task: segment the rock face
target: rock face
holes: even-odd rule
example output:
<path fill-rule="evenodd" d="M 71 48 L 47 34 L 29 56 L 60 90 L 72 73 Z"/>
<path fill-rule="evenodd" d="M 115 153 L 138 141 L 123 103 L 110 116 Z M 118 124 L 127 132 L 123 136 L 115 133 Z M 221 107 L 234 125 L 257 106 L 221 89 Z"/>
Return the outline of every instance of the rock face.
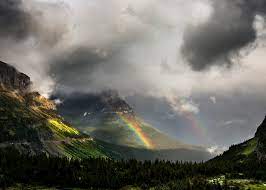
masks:
<path fill-rule="evenodd" d="M 0 61 L 0 85 L 3 87 L 15 90 L 20 90 L 18 91 L 24 92 L 29 90 L 31 84 L 30 77 L 29 77 L 23 73 L 18 72 L 15 68 L 5 63 Z"/>
<path fill-rule="evenodd" d="M 133 113 L 133 109 L 129 106 L 125 100 L 121 99 L 117 91 L 111 90 L 107 90 L 109 91 L 105 91 L 98 95 L 102 104 L 103 108 L 102 109 L 103 112 L 114 112 L 129 113 Z"/>
<path fill-rule="evenodd" d="M 32 107 L 36 107 L 41 108 L 45 110 L 51 110 L 49 111 L 56 110 L 56 103 L 55 105 L 54 101 L 49 100 L 42 96 L 37 92 L 28 92 L 30 93 L 26 93 L 24 96 L 25 101 L 27 105 L 28 106 Z"/>

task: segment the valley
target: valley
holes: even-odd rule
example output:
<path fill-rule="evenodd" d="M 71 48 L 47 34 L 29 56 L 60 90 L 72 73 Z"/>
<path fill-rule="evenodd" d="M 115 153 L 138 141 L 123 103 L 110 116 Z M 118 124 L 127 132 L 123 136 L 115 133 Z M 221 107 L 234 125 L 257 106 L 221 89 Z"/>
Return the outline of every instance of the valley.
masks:
<path fill-rule="evenodd" d="M 225 189 L 255 189 L 265 189 L 265 175 L 266 119 L 260 124 L 254 137 L 240 144 L 231 146 L 228 151 L 213 158 L 203 147 L 185 144 L 170 137 L 146 123 L 134 111 L 116 92 L 112 91 L 103 92 L 98 94 L 77 94 L 73 96 L 53 95 L 50 100 L 31 90 L 31 83 L 28 77 L 7 64 L 0 62 L 0 72 L 9 74 L 2 74 L 0 80 L 0 160 L 0 185 L 7 189 L 54 189 L 69 188 L 114 189 L 182 189 L 208 190 Z M 62 101 L 59 105 L 55 103 L 57 98 Z"/>

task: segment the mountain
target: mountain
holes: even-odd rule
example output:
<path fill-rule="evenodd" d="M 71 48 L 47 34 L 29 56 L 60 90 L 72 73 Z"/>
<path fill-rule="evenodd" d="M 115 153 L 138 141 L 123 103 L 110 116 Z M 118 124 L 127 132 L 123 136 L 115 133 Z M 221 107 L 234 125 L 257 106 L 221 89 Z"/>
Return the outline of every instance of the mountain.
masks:
<path fill-rule="evenodd" d="M 257 130 L 254 138 L 256 143 L 256 147 L 254 151 L 256 154 L 258 159 L 261 160 L 266 160 L 266 117 L 265 117 L 263 122 L 262 123 L 258 128 Z"/>
<path fill-rule="evenodd" d="M 123 146 L 127 146 L 137 148 L 143 148 L 159 150 L 164 149 L 199 149 L 200 147 L 193 146 L 185 144 L 174 139 L 148 124 L 142 120 L 126 101 L 121 98 L 116 91 L 108 91 L 98 93 L 82 94 L 82 93 L 66 95 L 58 95 L 53 98 L 60 98 L 62 103 L 58 105 L 58 111 L 64 118 L 83 132 L 97 139 L 99 139 L 105 142 Z"/>
<path fill-rule="evenodd" d="M 117 159 L 122 159 L 126 160 L 130 159 L 134 159 L 142 161 L 148 160 L 155 161 L 156 159 L 163 160 L 172 161 L 174 162 L 178 160 L 181 161 L 185 161 L 200 162 L 209 160 L 212 156 L 211 154 L 207 152 L 204 148 L 191 146 L 191 148 L 187 147 L 183 148 L 167 149 L 163 149 L 159 150 L 157 149 L 137 148 L 107 143 L 103 141 L 97 140 L 96 140 L 98 145 L 100 145 L 107 153 L 111 157 Z"/>
<path fill-rule="evenodd" d="M 266 161 L 266 116 L 263 121 L 259 126 L 256 132 L 254 137 L 242 143 L 235 145 L 231 146 L 228 151 L 226 151 L 221 155 L 216 157 L 209 162 L 224 161 L 230 161 L 233 163 L 239 164 L 244 163 L 249 163 L 253 161 Z"/>
<path fill-rule="evenodd" d="M 3 148 L 11 146 L 15 147 L 22 152 L 28 154 L 35 154 L 46 153 L 47 155 L 76 157 L 83 157 L 96 156 L 107 157 L 101 149 L 93 139 L 74 128 L 57 115 L 56 110 L 56 105 L 51 101 L 42 96 L 37 92 L 30 91 L 31 84 L 30 77 L 24 74 L 19 72 L 13 67 L 0 61 L 0 142 L 0 147 Z"/>
<path fill-rule="evenodd" d="M 75 99 L 70 101 L 66 97 L 63 104 L 59 105 L 59 111 L 57 108 L 56 101 L 50 100 L 31 90 L 31 80 L 27 75 L 18 71 L 13 67 L 0 61 L 0 148 L 14 147 L 23 154 L 32 155 L 40 154 L 44 153 L 50 156 L 56 156 L 74 158 L 78 158 L 99 157 L 117 159 L 129 159 L 134 158 L 140 160 L 146 160 L 165 159 L 174 161 L 181 160 L 199 161 L 206 160 L 211 157 L 203 148 L 199 147 L 184 145 L 176 141 L 169 138 L 165 135 L 142 121 L 137 117 L 131 107 L 115 93 L 112 91 L 105 92 L 101 94 L 86 96 L 85 102 L 82 96 L 75 96 Z M 79 127 L 75 128 L 62 117 L 58 113 L 58 111 L 64 116 Z M 169 145 L 169 149 L 159 150 L 154 149 L 158 148 L 166 147 L 165 141 Z M 90 124 L 91 128 L 86 128 L 87 124 Z M 157 140 L 151 142 L 154 138 Z M 96 137 L 102 140 L 95 139 Z"/>

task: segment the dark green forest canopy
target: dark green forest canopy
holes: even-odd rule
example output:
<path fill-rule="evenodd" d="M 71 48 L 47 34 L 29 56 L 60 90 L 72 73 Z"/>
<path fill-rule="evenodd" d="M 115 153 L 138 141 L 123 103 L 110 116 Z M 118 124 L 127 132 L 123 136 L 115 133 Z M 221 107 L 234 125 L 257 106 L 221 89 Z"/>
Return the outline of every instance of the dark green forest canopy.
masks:
<path fill-rule="evenodd" d="M 142 162 L 134 160 L 122 161 L 124 160 L 116 161 L 110 159 L 96 158 L 78 160 L 56 157 L 49 157 L 45 155 L 40 155 L 32 156 L 22 155 L 12 148 L 0 150 L 0 183 L 3 188 L 17 183 L 30 184 L 47 185 L 63 187 L 72 187 L 89 188 L 87 187 L 116 189 L 131 185 L 141 187 L 145 189 L 163 184 L 174 187 L 176 185 L 182 189 L 187 189 L 195 187 L 195 189 L 221 189 L 222 187 L 218 184 L 208 184 L 207 178 L 223 175 L 233 177 L 254 178 L 260 180 L 266 180 L 266 164 L 263 162 L 248 161 L 240 163 L 235 163 L 228 160 L 215 160 L 204 163 L 180 162 L 158 161 L 146 161 Z"/>

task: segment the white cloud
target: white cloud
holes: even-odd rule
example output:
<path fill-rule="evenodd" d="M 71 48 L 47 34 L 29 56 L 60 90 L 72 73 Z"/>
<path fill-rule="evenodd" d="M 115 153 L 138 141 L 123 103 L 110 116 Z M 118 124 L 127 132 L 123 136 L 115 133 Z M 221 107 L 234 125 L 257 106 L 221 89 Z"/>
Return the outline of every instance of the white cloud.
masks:
<path fill-rule="evenodd" d="M 213 104 L 216 104 L 217 101 L 215 96 L 211 96 L 210 99 Z"/>
<path fill-rule="evenodd" d="M 63 103 L 64 102 L 60 99 L 55 99 L 54 102 L 56 105 L 59 105 Z"/>
<path fill-rule="evenodd" d="M 226 121 L 221 125 L 229 127 L 242 125 L 246 123 L 246 120 L 240 119 L 237 119 L 233 120 Z"/>
<path fill-rule="evenodd" d="M 199 105 L 195 103 L 191 100 L 183 99 L 177 99 L 173 98 L 171 99 L 167 99 L 172 108 L 172 110 L 180 115 L 187 114 L 187 113 L 198 114 L 200 110 L 199 107 Z"/>
<path fill-rule="evenodd" d="M 207 150 L 211 155 L 216 156 L 221 154 L 229 148 L 226 147 L 213 146 L 208 148 L 207 149 Z"/>

